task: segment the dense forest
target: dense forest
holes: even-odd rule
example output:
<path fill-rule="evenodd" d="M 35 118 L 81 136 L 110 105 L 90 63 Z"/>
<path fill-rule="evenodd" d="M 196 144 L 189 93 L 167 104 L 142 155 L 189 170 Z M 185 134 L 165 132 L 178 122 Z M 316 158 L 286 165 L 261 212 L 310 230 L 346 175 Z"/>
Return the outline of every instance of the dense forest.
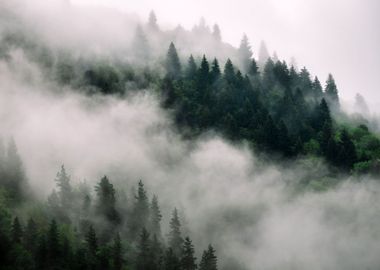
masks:
<path fill-rule="evenodd" d="M 354 121 L 341 109 L 337 85 L 332 74 L 322 82 L 304 67 L 300 70 L 294 65 L 278 59 L 277 55 L 270 57 L 263 43 L 259 58 L 255 58 L 247 36 L 243 36 L 240 46 L 236 49 L 222 41 L 220 29 L 216 24 L 211 31 L 203 21 L 190 32 L 179 27 L 172 31 L 162 31 L 158 25 L 156 15 L 152 12 L 147 23 L 136 26 L 128 60 L 118 55 L 89 57 L 76 55 L 69 50 L 51 48 L 33 34 L 18 28 L 6 29 L 0 41 L 0 58 L 5 61 L 11 57 L 11 52 L 16 49 L 23 50 L 29 60 L 37 64 L 44 73 L 44 79 L 54 81 L 61 89 L 67 88 L 90 96 L 101 95 L 125 98 L 137 92 L 148 91 L 159 98 L 161 107 L 169 114 L 174 129 L 180 134 L 182 139 L 190 141 L 210 133 L 218 134 L 233 144 L 247 144 L 251 150 L 268 163 L 279 163 L 308 158 L 314 162 L 322 160 L 327 163 L 332 176 L 347 175 L 359 176 L 368 174 L 376 176 L 380 173 L 380 139 L 363 115 Z M 72 183 L 68 173 L 62 165 L 54 180 L 57 186 L 45 200 L 36 199 L 31 193 L 25 170 L 13 139 L 5 146 L 0 143 L 0 269 L 69 269 L 204 270 L 217 270 L 217 252 L 211 243 L 206 247 L 194 247 L 191 239 L 182 228 L 181 214 L 175 207 L 169 220 L 169 234 L 164 233 L 161 227 L 162 216 L 158 198 L 155 194 L 150 197 L 141 179 L 134 190 L 127 191 L 115 184 L 106 175 L 93 187 L 86 182 Z M 204 43 L 213 45 L 201 55 L 198 50 L 192 50 L 196 43 L 192 35 L 201 36 Z M 165 50 L 157 50 L 156 44 L 165 44 Z"/>

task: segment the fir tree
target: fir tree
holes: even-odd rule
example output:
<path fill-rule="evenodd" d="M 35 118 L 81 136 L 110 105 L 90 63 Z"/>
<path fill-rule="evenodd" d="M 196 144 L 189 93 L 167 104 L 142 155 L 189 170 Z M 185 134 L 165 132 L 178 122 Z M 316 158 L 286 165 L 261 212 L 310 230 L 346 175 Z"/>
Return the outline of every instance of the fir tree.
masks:
<path fill-rule="evenodd" d="M 161 226 L 160 224 L 162 217 L 158 202 L 157 196 L 154 195 L 151 202 L 150 209 L 150 230 L 151 234 L 157 236 L 155 237 L 161 238 Z"/>
<path fill-rule="evenodd" d="M 171 42 L 167 53 L 166 61 L 165 65 L 167 74 L 168 77 L 172 79 L 179 79 L 181 75 L 181 66 L 180 61 L 178 56 L 177 51 L 173 43 L 174 42 Z"/>
<path fill-rule="evenodd" d="M 240 61 L 242 68 L 245 73 L 248 73 L 250 68 L 251 63 L 252 53 L 251 47 L 248 40 L 248 37 L 244 34 L 239 47 L 238 52 Z"/>
<path fill-rule="evenodd" d="M 184 270 L 194 270 L 197 268 L 196 259 L 194 256 L 194 247 L 191 240 L 188 238 L 190 237 L 186 237 L 183 246 L 183 253 L 181 259 L 181 269 Z"/>
<path fill-rule="evenodd" d="M 213 248 L 210 244 L 208 248 L 205 252 L 204 250 L 201 261 L 199 267 L 200 270 L 217 270 L 217 257 L 216 257 L 214 248 Z"/>
<path fill-rule="evenodd" d="M 335 108 L 339 108 L 339 102 L 338 91 L 336 86 L 335 81 L 332 75 L 330 73 L 328 76 L 327 82 L 326 80 L 325 94 L 327 101 Z"/>
<path fill-rule="evenodd" d="M 21 244 L 23 235 L 23 231 L 20 223 L 18 217 L 15 217 L 13 221 L 12 228 L 12 238 L 13 242 L 20 244 Z"/>
<path fill-rule="evenodd" d="M 170 223 L 169 241 L 169 245 L 173 250 L 174 254 L 178 257 L 181 255 L 183 240 L 181 234 L 181 224 L 179 218 L 177 209 L 175 208 L 172 214 L 172 217 Z"/>

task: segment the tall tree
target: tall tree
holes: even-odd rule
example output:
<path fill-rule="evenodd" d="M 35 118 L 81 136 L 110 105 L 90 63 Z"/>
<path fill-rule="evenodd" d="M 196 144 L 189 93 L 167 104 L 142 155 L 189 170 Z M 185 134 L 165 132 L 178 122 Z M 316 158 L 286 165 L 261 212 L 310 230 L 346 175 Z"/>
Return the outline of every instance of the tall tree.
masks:
<path fill-rule="evenodd" d="M 250 44 L 249 45 L 248 37 L 244 34 L 239 47 L 238 52 L 240 62 L 243 72 L 248 73 L 250 68 L 252 55 L 253 55 Z"/>
<path fill-rule="evenodd" d="M 194 59 L 192 55 L 190 55 L 188 62 L 188 64 L 186 68 L 185 74 L 187 79 L 192 80 L 194 80 L 197 72 L 197 66 Z"/>
<path fill-rule="evenodd" d="M 159 29 L 157 22 L 157 18 L 155 12 L 152 10 L 149 15 L 148 24 L 149 29 L 154 32 L 158 31 Z"/>
<path fill-rule="evenodd" d="M 235 81 L 235 74 L 234 67 L 230 59 L 227 59 L 226 63 L 224 67 L 224 79 L 228 82 L 226 83 L 233 84 Z"/>
<path fill-rule="evenodd" d="M 171 42 L 168 50 L 165 64 L 167 75 L 169 78 L 174 79 L 179 79 L 181 75 L 181 66 L 180 62 L 175 45 Z"/>
<path fill-rule="evenodd" d="M 326 80 L 325 95 L 327 100 L 333 107 L 338 109 L 339 107 L 339 100 L 337 87 L 335 83 L 335 81 L 332 75 L 330 73 L 328 76 L 327 82 Z"/>
<path fill-rule="evenodd" d="M 64 165 L 62 165 L 60 170 L 57 174 L 55 180 L 59 189 L 58 190 L 58 195 L 60 199 L 62 207 L 67 210 L 71 208 L 73 200 L 72 188 L 70 182 L 70 177 L 66 172 Z"/>
<path fill-rule="evenodd" d="M 194 255 L 194 247 L 189 237 L 186 237 L 183 246 L 183 253 L 181 259 L 181 269 L 184 270 L 193 270 L 197 269 L 196 259 Z"/>
<path fill-rule="evenodd" d="M 178 257 L 180 257 L 182 251 L 182 247 L 183 241 L 181 234 L 181 224 L 179 218 L 177 209 L 176 208 L 173 210 L 172 217 L 170 223 L 169 241 L 169 245 L 173 250 L 174 254 Z"/>
<path fill-rule="evenodd" d="M 202 258 L 200 263 L 199 268 L 201 270 L 217 270 L 217 257 L 216 257 L 214 248 L 210 245 L 209 245 L 207 250 L 203 252 Z"/>
<path fill-rule="evenodd" d="M 150 238 L 149 234 L 145 228 L 143 228 L 141 232 L 138 244 L 137 250 L 136 265 L 136 269 L 141 270 L 150 270 L 153 268 L 152 259 Z"/>
<path fill-rule="evenodd" d="M 221 34 L 220 28 L 219 28 L 218 24 L 214 24 L 213 28 L 213 32 L 212 33 L 213 37 L 217 42 L 221 42 L 222 39 Z"/>
<path fill-rule="evenodd" d="M 115 190 L 113 186 L 110 182 L 106 175 L 100 181 L 95 188 L 95 189 L 97 196 L 97 203 L 96 207 L 97 213 L 103 216 L 109 221 L 113 223 L 118 224 L 120 223 L 120 216 L 115 207 L 116 200 L 115 195 Z"/>
<path fill-rule="evenodd" d="M 150 209 L 150 231 L 152 235 L 158 237 L 156 238 L 161 238 L 161 224 L 160 224 L 162 217 L 158 202 L 157 196 L 155 195 L 154 195 L 151 202 Z"/>
<path fill-rule="evenodd" d="M 6 175 L 5 176 L 7 182 L 6 187 L 7 187 L 12 198 L 14 202 L 19 202 L 24 196 L 24 190 L 26 182 L 26 178 L 21 158 L 19 155 L 16 144 L 12 137 L 9 141 L 7 149 L 7 156 L 5 162 Z"/>
<path fill-rule="evenodd" d="M 113 270 L 122 270 L 123 268 L 124 261 L 123 254 L 123 249 L 120 236 L 119 233 L 117 233 L 114 239 L 113 245 L 112 248 L 112 262 Z"/>
<path fill-rule="evenodd" d="M 133 212 L 132 229 L 131 227 L 132 234 L 138 234 L 139 230 L 140 232 L 142 228 L 145 228 L 149 226 L 148 222 L 149 218 L 149 203 L 145 188 L 143 183 L 140 179 L 138 186 L 137 195 L 135 195 L 135 202 Z"/>
<path fill-rule="evenodd" d="M 12 228 L 12 239 L 14 243 L 16 243 L 21 244 L 23 235 L 23 232 L 22 227 L 19 221 L 18 217 L 15 217 L 13 221 Z"/>
<path fill-rule="evenodd" d="M 135 57 L 135 61 L 138 63 L 147 64 L 147 63 L 150 59 L 151 55 L 150 54 L 151 52 L 149 43 L 147 38 L 141 26 L 139 25 L 138 24 L 135 31 L 135 35 L 132 44 L 132 48 L 133 54 Z"/>
<path fill-rule="evenodd" d="M 261 69 L 262 68 L 265 66 L 265 65 L 268 59 L 270 58 L 268 50 L 266 45 L 264 41 L 261 41 L 259 50 L 259 54 L 258 63 Z"/>

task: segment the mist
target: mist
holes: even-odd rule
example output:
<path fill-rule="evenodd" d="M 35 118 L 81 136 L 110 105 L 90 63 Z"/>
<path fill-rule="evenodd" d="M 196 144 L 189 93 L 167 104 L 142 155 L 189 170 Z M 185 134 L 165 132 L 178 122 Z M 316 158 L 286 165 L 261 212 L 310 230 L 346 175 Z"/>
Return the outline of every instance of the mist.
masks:
<path fill-rule="evenodd" d="M 296 191 L 295 185 L 311 174 L 328 175 L 328 168 L 323 164 L 306 170 L 295 162 L 284 166 L 264 163 L 245 143 L 233 144 L 211 132 L 193 141 L 186 140 L 177 134 L 170 117 L 160 106 L 160 102 L 152 89 L 128 94 L 124 97 L 96 95 L 88 96 L 69 87 L 63 87 L 46 75 L 44 70 L 21 49 L 10 51 L 8 59 L 0 60 L 0 133 L 4 138 L 14 137 L 23 161 L 31 188 L 38 198 L 45 199 L 54 187 L 54 176 L 63 163 L 69 172 L 74 183 L 85 180 L 94 185 L 104 174 L 128 191 L 142 178 L 151 196 L 153 192 L 159 196 L 164 216 L 168 216 L 173 205 L 178 207 L 184 220 L 184 226 L 194 241 L 196 247 L 205 248 L 210 241 L 217 249 L 221 269 L 353 269 L 377 269 L 380 264 L 380 182 L 364 177 L 360 180 L 351 178 L 344 179 L 337 185 L 327 191 L 320 192 L 312 190 Z M 53 35 L 54 26 L 38 25 L 42 36 L 52 47 L 61 46 L 69 51 L 82 50 L 90 43 L 97 43 L 96 51 L 103 54 L 120 52 L 133 34 L 137 19 L 133 19 L 133 27 L 121 28 L 123 15 L 94 31 L 87 28 L 94 20 L 91 14 L 90 19 L 83 17 L 72 23 L 77 29 L 71 33 Z M 24 9 L 14 9 L 24 13 L 23 18 L 37 15 L 28 8 L 38 10 L 38 5 Z M 113 40 L 112 45 L 108 39 L 124 31 L 131 34 Z M 67 23 L 57 12 L 52 17 L 58 16 L 58 25 Z M 46 10 L 39 10 L 38 14 L 46 14 Z M 85 22 L 77 27 L 78 20 Z"/>

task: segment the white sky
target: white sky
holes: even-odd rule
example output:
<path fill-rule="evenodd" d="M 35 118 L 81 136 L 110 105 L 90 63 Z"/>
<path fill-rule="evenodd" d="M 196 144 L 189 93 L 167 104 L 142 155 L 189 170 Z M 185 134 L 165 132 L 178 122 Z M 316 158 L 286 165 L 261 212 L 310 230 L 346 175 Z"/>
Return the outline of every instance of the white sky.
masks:
<path fill-rule="evenodd" d="M 380 1 L 374 0 L 236 0 L 159 0 L 140 0 L 136 1 L 120 0 L 71 0 L 72 4 L 79 5 L 102 5 L 116 8 L 123 11 L 136 13 L 145 19 L 152 8 L 155 11 L 160 25 L 173 27 L 179 23 L 189 30 L 203 16 L 208 24 L 218 23 L 222 31 L 223 40 L 237 46 L 244 32 L 249 36 L 256 57 L 260 40 L 265 40 L 271 52 L 276 51 L 281 59 L 289 60 L 293 55 L 296 59 L 299 67 L 306 66 L 313 75 L 318 75 L 323 83 L 329 72 L 333 74 L 337 82 L 341 95 L 345 99 L 352 99 L 357 91 L 362 93 L 370 103 L 376 103 L 380 73 L 378 66 L 380 62 L 380 32 L 377 28 L 380 24 Z"/>

